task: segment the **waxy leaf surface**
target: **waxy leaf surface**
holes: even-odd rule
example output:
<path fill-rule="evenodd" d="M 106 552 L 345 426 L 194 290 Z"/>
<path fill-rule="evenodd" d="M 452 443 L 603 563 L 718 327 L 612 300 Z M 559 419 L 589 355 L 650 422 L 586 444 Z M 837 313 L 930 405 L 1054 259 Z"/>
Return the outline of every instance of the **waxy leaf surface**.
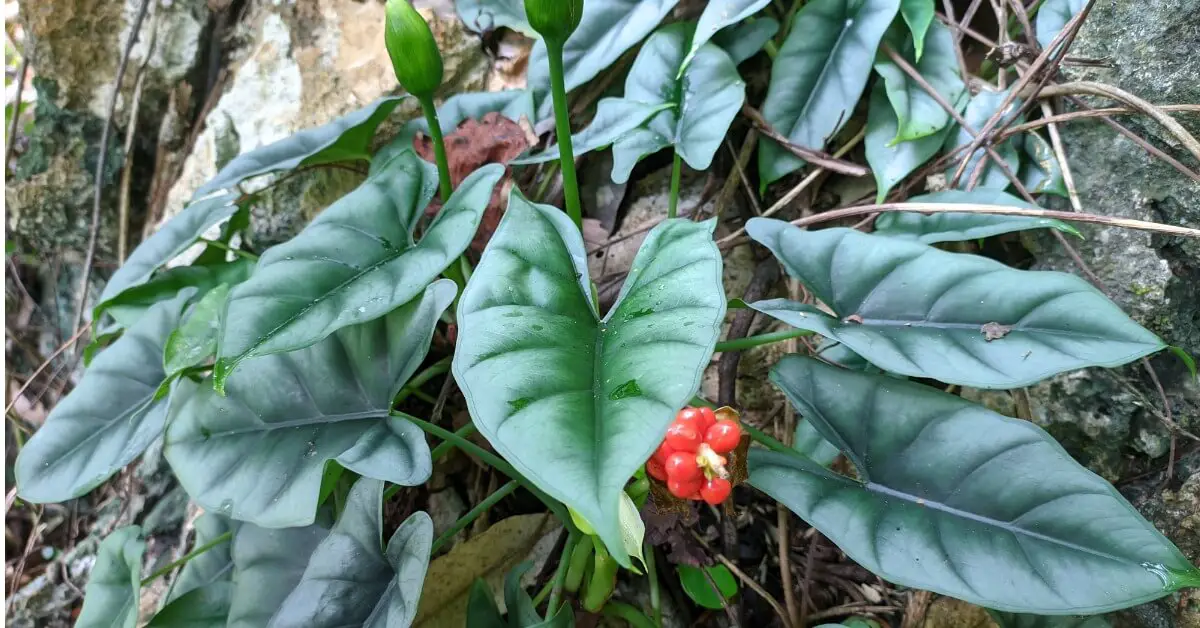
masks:
<path fill-rule="evenodd" d="M 115 530 L 101 542 L 97 550 L 95 562 L 89 575 L 85 591 L 83 607 L 75 624 L 76 628 L 134 628 L 137 624 L 141 574 L 141 564 L 146 544 L 142 537 L 142 530 L 137 526 L 127 526 Z"/>

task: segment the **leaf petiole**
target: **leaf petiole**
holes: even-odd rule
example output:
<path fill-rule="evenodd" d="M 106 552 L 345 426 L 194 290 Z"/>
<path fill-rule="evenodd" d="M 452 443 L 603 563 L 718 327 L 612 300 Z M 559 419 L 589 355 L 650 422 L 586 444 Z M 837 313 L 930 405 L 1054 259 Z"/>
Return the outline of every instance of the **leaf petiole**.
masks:
<path fill-rule="evenodd" d="M 739 351 L 759 346 L 801 337 L 811 336 L 815 333 L 809 330 L 792 329 L 715 343 L 714 352 L 722 352 Z"/>
<path fill-rule="evenodd" d="M 439 176 L 439 182 L 440 196 L 443 203 L 448 201 L 452 192 L 452 186 L 445 147 L 436 108 L 431 94 L 421 96 L 417 96 L 430 130 Z"/>
<path fill-rule="evenodd" d="M 453 526 L 434 541 L 430 551 L 430 555 L 434 554 L 460 532 L 477 519 L 485 512 L 505 497 L 512 493 L 520 486 L 520 482 L 514 478 L 486 498 L 455 522 Z"/>
<path fill-rule="evenodd" d="M 675 151 L 674 154 L 670 187 L 670 194 L 667 218 L 675 218 L 677 215 L 677 211 L 681 179 L 682 161 L 679 151 Z"/>
<path fill-rule="evenodd" d="M 179 559 L 155 571 L 141 581 L 139 586 L 144 587 L 158 578 L 185 564 L 193 559 L 218 546 L 232 539 L 232 531 L 229 531 L 194 549 L 190 552 Z"/>
<path fill-rule="evenodd" d="M 582 233 L 582 212 L 580 203 L 571 134 L 569 110 L 567 105 L 563 61 L 563 42 L 544 39 L 547 48 L 554 110 L 556 123 L 556 133 L 560 150 L 560 162 L 562 170 L 565 208 L 568 215 Z"/>

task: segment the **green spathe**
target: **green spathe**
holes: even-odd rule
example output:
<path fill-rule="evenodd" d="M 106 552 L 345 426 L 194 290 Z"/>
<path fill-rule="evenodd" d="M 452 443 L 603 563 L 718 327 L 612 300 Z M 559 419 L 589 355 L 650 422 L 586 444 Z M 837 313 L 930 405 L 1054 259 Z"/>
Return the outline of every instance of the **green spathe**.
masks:
<path fill-rule="evenodd" d="M 579 25 L 583 14 L 583 0 L 524 0 L 526 14 L 529 24 L 549 43 L 555 43 L 560 45 L 566 41 Z"/>
<path fill-rule="evenodd" d="M 405 0 L 388 0 L 386 7 L 385 43 L 398 81 L 409 92 L 419 97 L 429 97 L 440 85 L 443 78 L 443 62 L 434 37 L 424 18 Z"/>

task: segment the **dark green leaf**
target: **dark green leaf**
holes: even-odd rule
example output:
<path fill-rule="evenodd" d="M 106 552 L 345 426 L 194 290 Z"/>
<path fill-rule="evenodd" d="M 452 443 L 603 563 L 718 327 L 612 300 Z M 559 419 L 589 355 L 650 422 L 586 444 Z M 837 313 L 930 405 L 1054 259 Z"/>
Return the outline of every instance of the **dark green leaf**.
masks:
<path fill-rule="evenodd" d="M 238 156 L 227 164 L 213 179 L 198 190 L 195 196 L 200 197 L 220 189 L 229 188 L 247 178 L 281 170 L 288 170 L 300 167 L 338 162 L 370 159 L 369 148 L 377 128 L 407 96 L 383 97 L 364 107 L 324 125 L 301 131 L 281 140 Z"/>
<path fill-rule="evenodd" d="M 127 526 L 115 530 L 101 542 L 86 586 L 83 606 L 75 626 L 79 628 L 136 628 L 138 615 L 141 563 L 145 547 L 141 529 L 137 526 Z"/>
<path fill-rule="evenodd" d="M 507 460 L 543 490 L 577 510 L 597 531 L 614 557 L 628 567 L 630 562 L 623 549 L 619 513 L 624 484 L 652 452 L 675 414 L 693 395 L 714 347 L 725 308 L 719 253 L 711 239 L 714 221 L 667 220 L 650 232 L 637 255 L 618 302 L 604 319 L 599 319 L 592 299 L 583 239 L 562 210 L 529 202 L 514 189 L 508 210 L 459 302 L 459 334 L 453 369 L 478 428 Z"/>
<path fill-rule="evenodd" d="M 721 30 L 727 27 L 738 23 L 756 13 L 768 4 L 771 0 L 711 0 L 707 4 L 696 25 L 695 34 L 681 66 L 686 66 L 705 44 Z"/>
<path fill-rule="evenodd" d="M 705 608 L 719 610 L 723 608 L 722 599 L 729 600 L 737 594 L 738 590 L 737 582 L 731 572 L 722 565 L 700 568 L 680 564 L 678 571 L 680 582 L 685 593 L 695 602 Z M 710 578 L 717 584 L 717 589 L 713 588 Z M 709 577 L 704 576 L 706 571 Z"/>
<path fill-rule="evenodd" d="M 521 584 L 522 577 L 532 568 L 532 563 L 527 561 L 516 566 L 506 575 L 504 585 L 504 594 L 510 628 L 519 628 L 538 625 L 542 623 L 542 617 L 537 611 L 532 600 L 524 590 Z"/>
<path fill-rule="evenodd" d="M 838 448 L 823 438 L 810 421 L 803 420 L 798 423 L 795 431 L 792 448 L 824 467 L 829 467 L 835 460 L 839 454 Z"/>
<path fill-rule="evenodd" d="M 151 306 L 159 302 L 172 299 L 184 289 L 195 288 L 197 297 L 223 283 L 234 284 L 247 280 L 255 265 L 248 260 L 240 258 L 232 262 L 203 266 L 183 266 L 167 269 L 158 273 L 146 282 L 126 289 L 116 296 L 96 306 L 92 319 L 97 320 L 105 312 L 124 328 L 134 327 Z"/>
<path fill-rule="evenodd" d="M 113 323 L 99 330 L 92 333 L 92 338 L 88 345 L 84 348 L 82 355 L 83 363 L 85 367 L 90 367 L 94 359 L 101 351 L 109 346 L 122 335 L 124 328 L 116 323 Z"/>
<path fill-rule="evenodd" d="M 234 568 L 232 578 L 233 588 L 228 619 L 228 628 L 263 628 L 295 587 L 300 581 L 312 554 L 328 533 L 327 528 L 317 525 L 277 529 L 270 529 L 242 523 L 238 529 L 233 540 L 232 553 Z"/>
<path fill-rule="evenodd" d="M 494 163 L 474 172 L 464 180 L 416 244 L 412 234 L 437 185 L 436 169 L 409 151 L 394 157 L 387 166 L 370 176 L 362 185 L 324 211 L 295 238 L 264 253 L 250 279 L 236 287 L 229 296 L 214 375 L 217 390 L 239 362 L 251 357 L 295 350 L 313 345 L 339 329 L 379 318 L 417 295 L 468 247 L 493 190 L 505 167 Z"/>
<path fill-rule="evenodd" d="M 650 33 L 676 4 L 679 0 L 588 0 L 584 5 L 584 11 L 580 25 L 564 45 L 564 78 L 567 91 L 583 85 L 613 63 L 627 50 L 634 46 Z M 545 42 L 539 40 L 534 47 L 529 60 L 528 85 L 532 88 L 548 93 L 550 82 Z"/>
<path fill-rule="evenodd" d="M 954 126 L 950 125 L 930 136 L 910 141 L 894 142 L 898 129 L 896 114 L 888 100 L 884 84 L 880 81 L 872 90 L 868 111 L 867 129 L 864 140 L 866 157 L 877 185 L 876 203 L 882 203 L 893 187 L 938 153 Z M 965 104 L 965 97 L 959 101 Z"/>
<path fill-rule="evenodd" d="M 185 302 L 190 295 L 190 290 L 173 299 L 154 305 L 138 324 L 96 357 L 74 390 L 54 407 L 46 421 L 20 451 L 15 467 L 16 482 L 22 499 L 36 503 L 63 502 L 89 492 L 139 455 L 162 432 L 167 412 L 167 401 L 157 395 L 167 378 L 162 361 L 164 342 L 178 323 Z"/>
<path fill-rule="evenodd" d="M 1180 347 L 1176 346 L 1169 346 L 1168 349 L 1182 361 L 1193 379 L 1198 379 L 1198 374 L 1196 362 L 1192 356 L 1187 351 Z"/>
<path fill-rule="evenodd" d="M 884 78 L 888 97 L 897 116 L 899 128 L 891 143 L 935 136 L 952 124 L 952 117 L 927 91 L 908 76 L 890 57 L 880 54 L 874 68 Z M 897 50 L 948 103 L 959 103 L 966 93 L 966 87 L 959 75 L 956 47 L 950 29 L 937 22 L 929 28 L 925 53 L 918 62 L 913 38 L 908 38 L 902 48 Z"/>
<path fill-rule="evenodd" d="M 572 147 L 576 157 L 611 144 L 619 138 L 640 126 L 649 118 L 669 107 L 669 104 L 638 102 L 621 98 L 605 98 L 598 103 L 596 114 L 588 127 L 572 136 Z M 510 161 L 511 165 L 526 165 L 558 160 L 560 156 L 560 147 L 556 144 L 537 154 Z"/>
<path fill-rule="evenodd" d="M 178 215 L 171 219 L 135 249 L 107 283 L 99 299 L 101 304 L 109 301 L 130 287 L 145 283 L 157 269 L 181 254 L 196 242 L 205 231 L 236 213 L 239 207 L 234 203 L 239 197 L 234 194 L 225 194 L 191 202 Z"/>
<path fill-rule="evenodd" d="M 1034 26 L 1036 31 L 1038 44 L 1043 48 L 1047 48 L 1072 18 L 1081 11 L 1087 0 L 1044 0 L 1037 13 Z"/>
<path fill-rule="evenodd" d="M 1022 135 L 1024 152 L 1027 158 L 1022 162 L 1019 175 L 1025 188 L 1032 193 L 1054 194 L 1065 198 L 1069 196 L 1059 162 L 1050 143 L 1040 135 L 1034 132 L 1028 132 Z"/>
<path fill-rule="evenodd" d="M 157 613 L 147 625 L 147 628 L 226 628 L 233 592 L 233 584 L 227 579 L 194 589 L 174 600 Z"/>
<path fill-rule="evenodd" d="M 175 601 L 191 591 L 216 583 L 229 581 L 232 573 L 231 542 L 226 542 L 215 546 L 188 561 L 183 567 L 173 584 L 167 597 L 168 603 Z M 211 513 L 206 513 L 198 517 L 194 525 L 195 531 L 194 549 L 213 542 L 221 536 L 235 531 L 238 524 L 230 519 Z"/>
<path fill-rule="evenodd" d="M 492 591 L 485 581 L 477 578 L 472 585 L 470 591 L 467 610 L 467 626 L 474 628 L 507 628 L 494 599 Z"/>
<path fill-rule="evenodd" d="M 867 82 L 879 42 L 898 10 L 900 0 L 864 0 L 852 3 L 844 0 L 812 0 L 797 12 L 790 33 L 774 62 L 767 98 L 761 109 L 767 121 L 795 144 L 818 150 L 849 120 Z M 766 185 L 801 167 L 804 162 L 772 141 L 765 140 L 760 145 L 759 158 L 760 176 Z"/>
<path fill-rule="evenodd" d="M 779 23 L 774 18 L 762 17 L 720 31 L 714 35 L 711 41 L 726 51 L 736 66 L 752 57 L 764 48 L 769 41 L 775 36 L 779 29 Z"/>
<path fill-rule="evenodd" d="M 984 171 L 979 175 L 977 188 L 991 188 L 1003 190 L 1009 186 L 1011 182 L 1001 169 L 989 157 L 985 161 L 985 166 L 980 166 L 980 161 L 984 159 L 985 149 L 981 148 L 975 151 L 959 183 L 959 188 L 966 189 L 977 169 L 983 167 Z M 970 99 L 963 117 L 974 132 L 978 132 L 992 115 L 996 112 L 1006 96 L 1006 92 L 998 92 L 984 89 Z M 995 151 L 1004 161 L 1015 177 L 1020 170 L 1020 158 L 1015 139 L 1008 139 L 994 146 Z M 947 152 L 962 146 L 969 145 L 972 141 L 971 134 L 959 126 L 957 133 L 948 138 L 946 148 Z M 1018 97 L 1007 109 L 1003 117 L 1004 123 L 1012 119 L 1021 103 Z M 957 166 L 947 169 L 947 178 L 951 177 Z"/>
<path fill-rule="evenodd" d="M 204 295 L 184 318 L 183 323 L 168 336 L 164 351 L 164 369 L 169 374 L 175 374 L 187 368 L 199 365 L 215 355 L 220 325 L 220 316 L 226 304 L 230 289 L 229 284 L 221 284 Z"/>
<path fill-rule="evenodd" d="M 524 0 L 457 0 L 454 4 L 460 19 L 471 30 L 481 33 L 486 33 L 502 27 L 506 27 L 520 32 L 532 38 L 538 37 L 537 33 L 528 23 L 524 8 Z"/>
<path fill-rule="evenodd" d="M 751 484 L 780 501 L 840 546 L 854 561 L 898 585 L 933 591 L 997 609 L 1048 614 L 1104 612 L 1159 598 L 1200 573 L 1109 484 L 1074 461 L 1048 434 L 1029 422 L 1004 417 L 962 399 L 922 385 L 840 369 L 803 356 L 787 356 L 772 371 L 772 380 L 822 435 L 839 446 L 858 469 L 858 481 L 833 473 L 800 456 L 751 449 Z"/>
<path fill-rule="evenodd" d="M 423 584 L 433 538 L 433 523 L 425 512 L 414 513 L 396 530 L 385 548 L 382 544 L 383 482 L 364 478 L 355 483 L 350 492 L 346 508 L 329 534 L 315 550 L 301 579 L 271 620 L 269 626 L 313 628 L 324 626 L 358 626 L 382 628 L 405 628 L 412 624 Z"/>
<path fill-rule="evenodd" d="M 830 316 L 812 307 L 781 299 L 754 303 L 753 308 L 795 326 L 836 339 L 884 370 L 979 388 L 1013 388 L 1027 385 L 1061 372 L 1092 366 L 1116 366 L 1160 350 L 1165 346 L 1159 338 L 1135 323 L 1101 293 L 1079 277 L 1063 273 L 1014 270 L 988 258 L 942 251 L 926 245 L 842 228 L 807 232 L 779 220 L 754 218 L 746 226 L 751 237 L 771 249 L 790 275 L 804 283 L 820 301 L 830 306 L 837 316 Z"/>
<path fill-rule="evenodd" d="M 1111 624 L 1102 616 L 1053 616 L 1012 613 L 988 610 L 988 613 L 1000 628 L 1110 628 Z"/>
<path fill-rule="evenodd" d="M 1080 237 L 1080 233 L 1072 226 L 1061 221 L 1044 218 L 966 213 L 940 212 L 929 214 L 909 212 L 884 212 L 875 220 L 875 233 L 896 238 L 908 239 L 928 244 L 940 242 L 970 241 L 1011 232 L 1043 228 L 1049 228 Z M 991 189 L 977 189 L 972 191 L 950 190 L 909 198 L 910 203 L 944 203 L 990 205 L 1000 205 L 1025 208 L 1037 207 L 1002 191 Z"/>
<path fill-rule="evenodd" d="M 901 0 L 900 13 L 909 28 L 915 45 L 915 60 L 922 61 L 926 36 L 930 28 L 935 22 L 935 9 L 934 0 Z M 951 103 L 957 99 L 950 99 Z"/>
<path fill-rule="evenodd" d="M 688 66 L 682 67 L 693 27 L 686 23 L 677 23 L 662 28 L 648 39 L 634 63 L 626 80 L 624 97 L 634 101 L 667 105 L 671 107 L 654 115 L 644 126 L 617 140 L 613 147 L 613 182 L 625 183 L 637 161 L 670 145 L 693 169 L 706 171 L 745 99 L 745 86 L 734 63 L 722 49 L 710 43 L 700 46 Z"/>
<path fill-rule="evenodd" d="M 424 295 L 376 321 L 345 328 L 314 346 L 294 352 L 258 358 L 228 380 L 227 396 L 219 396 L 208 381 L 197 383 L 181 379 L 172 397 L 170 426 L 166 436 L 166 455 L 184 488 L 205 509 L 268 527 L 306 525 L 314 520 L 325 462 L 333 460 L 359 475 L 405 485 L 423 483 L 430 471 L 430 455 L 421 431 L 403 419 L 388 417 L 392 400 L 425 357 L 438 318 L 452 300 L 457 288 L 448 280 L 439 280 L 425 290 Z"/>

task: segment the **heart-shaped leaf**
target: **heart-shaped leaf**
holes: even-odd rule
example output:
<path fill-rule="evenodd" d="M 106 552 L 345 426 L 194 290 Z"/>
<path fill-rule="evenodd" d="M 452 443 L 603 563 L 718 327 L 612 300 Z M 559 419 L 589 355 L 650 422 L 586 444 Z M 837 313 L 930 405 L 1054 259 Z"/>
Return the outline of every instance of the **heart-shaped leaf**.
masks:
<path fill-rule="evenodd" d="M 505 458 L 539 487 L 580 513 L 597 531 L 614 557 L 629 567 L 619 524 L 620 495 L 626 482 L 657 446 L 676 411 L 694 395 L 717 338 L 725 309 L 719 253 L 711 238 L 714 221 L 666 220 L 650 232 L 637 255 L 617 303 L 605 318 L 599 318 L 593 301 L 582 237 L 566 215 L 556 208 L 530 203 L 514 189 L 506 214 L 460 300 L 458 311 L 459 335 L 452 368 L 479 429 Z"/>
<path fill-rule="evenodd" d="M 75 624 L 76 628 L 133 628 L 137 625 L 140 584 L 141 563 L 146 544 L 142 537 L 141 527 L 127 526 L 115 530 L 100 543 L 86 587 L 83 607 Z"/>
<path fill-rule="evenodd" d="M 329 534 L 315 550 L 301 579 L 271 620 L 269 626 L 275 628 L 289 627 L 358 626 L 384 628 L 404 628 L 411 625 L 421 593 L 433 539 L 433 523 L 425 512 L 414 513 L 395 532 L 384 549 L 382 544 L 383 482 L 364 478 L 356 482 L 349 495 L 345 509 Z"/>
<path fill-rule="evenodd" d="M 929 29 L 935 22 L 935 9 L 934 0 L 901 0 L 900 13 L 908 27 L 914 41 L 915 60 L 919 61 L 923 59 L 924 45 Z M 953 98 L 950 102 L 954 102 Z"/>
<path fill-rule="evenodd" d="M 578 133 L 572 135 L 572 147 L 576 157 L 609 145 L 619 138 L 642 125 L 646 120 L 672 106 L 670 103 L 652 102 L 639 102 L 623 98 L 605 98 L 598 103 L 596 115 L 588 126 Z M 537 154 L 510 161 L 511 165 L 528 165 L 557 160 L 560 158 L 560 147 L 556 144 Z"/>
<path fill-rule="evenodd" d="M 407 486 L 425 481 L 431 469 L 430 455 L 421 431 L 403 419 L 388 416 L 393 398 L 424 359 L 438 318 L 453 299 L 456 289 L 450 280 L 439 280 L 427 288 L 423 295 L 380 319 L 344 329 L 322 342 L 297 352 L 256 358 L 250 367 L 229 378 L 226 397 L 218 394 L 207 380 L 199 384 L 181 379 L 173 395 L 165 454 L 184 488 L 203 508 L 268 527 L 307 525 L 314 520 L 324 466 L 331 460 L 361 475 Z"/>
<path fill-rule="evenodd" d="M 222 283 L 235 284 L 247 280 L 255 264 L 245 259 L 238 259 L 232 262 L 207 265 L 182 266 L 162 271 L 144 283 L 130 287 L 111 299 L 100 304 L 94 309 L 93 319 L 98 320 L 101 315 L 107 313 L 123 328 L 133 328 L 149 308 L 156 303 L 173 298 L 184 289 L 196 288 L 195 295 L 203 295 Z"/>
<path fill-rule="evenodd" d="M 342 161 L 370 160 L 369 148 L 377 128 L 408 95 L 381 98 L 362 108 L 321 126 L 301 131 L 273 143 L 240 155 L 229 162 L 215 177 L 196 192 L 198 198 L 220 189 L 229 188 L 248 178 L 277 171 Z"/>
<path fill-rule="evenodd" d="M 988 258 L 942 251 L 927 245 L 840 228 L 809 233 L 779 220 L 754 218 L 746 226 L 751 237 L 773 251 L 790 275 L 802 282 L 838 315 L 834 318 L 813 307 L 781 299 L 756 302 L 752 307 L 791 325 L 836 339 L 883 370 L 979 388 L 1013 388 L 1028 385 L 1060 372 L 1092 366 L 1116 366 L 1160 350 L 1166 345 L 1156 336 L 1135 323 L 1101 293 L 1079 277 L 1063 273 L 1016 270 Z"/>
<path fill-rule="evenodd" d="M 107 303 L 129 288 L 146 282 L 156 270 L 189 248 L 210 228 L 238 212 L 238 194 L 224 194 L 190 202 L 177 216 L 171 219 L 135 249 L 107 283 L 99 299 L 100 306 Z M 99 316 L 93 315 L 94 320 L 99 320 Z"/>
<path fill-rule="evenodd" d="M 1045 0 L 1038 10 L 1035 20 L 1035 28 L 1039 47 L 1047 48 L 1067 24 L 1086 4 L 1087 0 Z"/>
<path fill-rule="evenodd" d="M 941 242 L 969 241 L 1012 232 L 1043 228 L 1049 228 L 1073 235 L 1083 237 L 1074 227 L 1065 222 L 1045 218 L 966 213 L 940 212 L 929 214 L 910 212 L 884 212 L 875 220 L 875 233 L 891 237 L 914 240 L 926 244 Z M 943 203 L 991 205 L 1001 205 L 1026 208 L 1037 207 L 999 190 L 980 188 L 972 191 L 950 190 L 914 197 L 908 200 L 913 203 Z"/>
<path fill-rule="evenodd" d="M 213 383 L 221 390 L 229 373 L 246 358 L 305 348 L 344 327 L 374 320 L 414 298 L 468 247 L 494 189 L 505 168 L 496 163 L 479 169 L 464 180 L 417 243 L 412 234 L 436 188 L 437 170 L 408 150 L 396 156 L 360 186 L 321 213 L 297 237 L 264 253 L 250 279 L 235 288 L 228 301 Z"/>
<path fill-rule="evenodd" d="M 240 524 L 234 537 L 231 552 L 234 567 L 232 577 L 233 590 L 228 617 L 228 628 L 264 628 L 299 582 L 313 553 L 328 533 L 328 529 L 321 525 L 275 529 L 264 528 L 248 524 Z"/>
<path fill-rule="evenodd" d="M 954 126 L 949 124 L 941 131 L 930 136 L 910 141 L 894 142 L 898 129 L 897 117 L 888 99 L 884 84 L 880 81 L 872 90 L 869 103 L 867 126 L 864 142 L 867 161 L 876 180 L 877 190 L 876 203 L 882 203 L 893 187 L 938 153 Z M 965 104 L 965 97 L 959 101 Z"/>
<path fill-rule="evenodd" d="M 876 71 L 883 77 L 888 97 L 896 114 L 899 127 L 893 143 L 933 136 L 949 126 L 952 121 L 950 114 L 927 92 L 904 72 L 891 58 L 881 54 L 875 64 Z M 922 77 L 949 103 L 957 103 L 966 94 L 966 87 L 959 75 L 956 46 L 949 28 L 937 23 L 929 27 L 924 53 L 918 62 L 914 38 L 909 37 L 897 52 L 913 65 Z"/>
<path fill-rule="evenodd" d="M 718 31 L 742 21 L 756 13 L 768 4 L 771 0 L 713 0 L 708 2 L 696 25 L 694 37 L 681 64 L 681 68 L 686 67 L 700 50 Z M 682 68 L 678 74 L 682 76 Z"/>
<path fill-rule="evenodd" d="M 165 345 L 163 361 L 165 371 L 169 374 L 176 374 L 183 370 L 200 364 L 215 355 L 220 327 L 220 315 L 224 310 L 230 290 L 229 284 L 221 284 L 207 293 L 191 308 L 177 329 L 171 332 Z"/>
<path fill-rule="evenodd" d="M 720 31 L 715 34 L 711 41 L 723 49 L 737 66 L 749 59 L 763 49 L 779 30 L 779 22 L 772 18 L 766 17 L 761 17 Z"/>
<path fill-rule="evenodd" d="M 706 171 L 745 99 L 745 86 L 732 59 L 720 48 L 712 44 L 700 46 L 688 65 L 683 65 L 694 28 L 687 23 L 677 23 L 662 28 L 648 39 L 634 63 L 626 80 L 624 97 L 635 101 L 670 105 L 669 109 L 657 113 L 642 127 L 617 140 L 613 147 L 613 182 L 625 183 L 639 159 L 670 146 L 694 169 Z"/>
<path fill-rule="evenodd" d="M 185 303 L 192 293 L 188 290 L 171 300 L 154 305 L 138 324 L 96 357 L 74 390 L 56 405 L 44 423 L 20 451 L 15 466 L 15 476 L 20 496 L 25 500 L 38 503 L 66 501 L 89 492 L 139 455 L 162 432 L 167 412 L 167 401 L 159 394 L 168 377 L 163 368 L 164 343 L 179 321 Z"/>
<path fill-rule="evenodd" d="M 578 27 L 563 46 L 565 90 L 570 91 L 592 79 L 650 33 L 676 4 L 679 0 L 588 0 L 584 5 L 583 15 Z M 548 94 L 550 84 L 546 45 L 540 40 L 535 44 L 530 57 L 527 83 L 530 87 Z"/>
<path fill-rule="evenodd" d="M 231 554 L 232 541 L 218 542 L 223 538 L 233 535 L 238 527 L 238 523 L 228 518 L 211 513 L 205 513 L 194 521 L 195 539 L 193 543 L 193 549 L 218 543 L 190 560 L 184 565 L 174 582 L 167 597 L 168 606 L 190 592 L 215 583 L 229 582 L 232 576 L 233 564 Z"/>
<path fill-rule="evenodd" d="M 866 85 L 878 45 L 899 8 L 900 0 L 863 0 L 859 2 L 840 0 L 812 0 L 797 12 L 790 32 L 773 63 L 768 93 L 761 112 L 767 121 L 794 144 L 817 150 L 823 149 L 826 143 L 849 119 Z M 774 142 L 763 140 L 760 144 L 759 159 L 760 175 L 766 185 L 801 167 L 804 162 Z"/>
<path fill-rule="evenodd" d="M 958 186 L 962 189 L 966 189 L 978 168 L 985 168 L 979 175 L 977 188 L 991 188 L 1003 190 L 1009 186 L 1011 182 L 1000 167 L 990 158 L 984 159 L 985 149 L 980 148 L 973 153 Z M 996 112 L 1006 96 L 1006 92 L 1000 92 L 984 89 L 973 97 L 968 104 L 963 116 L 972 130 L 978 132 L 992 115 Z M 1021 162 L 1017 144 L 1018 138 L 1012 138 L 1001 142 L 993 147 L 1014 175 L 1019 172 Z M 947 151 L 972 143 L 972 134 L 960 127 L 948 138 L 946 146 Z M 1013 120 L 1022 100 L 1018 98 L 1006 109 L 1003 121 Z M 957 166 L 947 169 L 947 176 L 951 177 Z M 987 164 L 981 166 L 981 159 Z"/>
<path fill-rule="evenodd" d="M 1008 418 L 923 385 L 839 369 L 806 357 L 787 356 L 772 369 L 771 378 L 809 422 L 845 452 L 858 471 L 858 480 L 835 474 L 802 457 L 752 449 L 750 483 L 786 505 L 840 546 L 856 562 L 898 585 L 929 590 L 1001 610 L 1047 614 L 1100 613 L 1155 599 L 1200 577 L 1200 572 L 1109 484 L 1077 463 L 1045 432 L 1029 422 Z"/>

